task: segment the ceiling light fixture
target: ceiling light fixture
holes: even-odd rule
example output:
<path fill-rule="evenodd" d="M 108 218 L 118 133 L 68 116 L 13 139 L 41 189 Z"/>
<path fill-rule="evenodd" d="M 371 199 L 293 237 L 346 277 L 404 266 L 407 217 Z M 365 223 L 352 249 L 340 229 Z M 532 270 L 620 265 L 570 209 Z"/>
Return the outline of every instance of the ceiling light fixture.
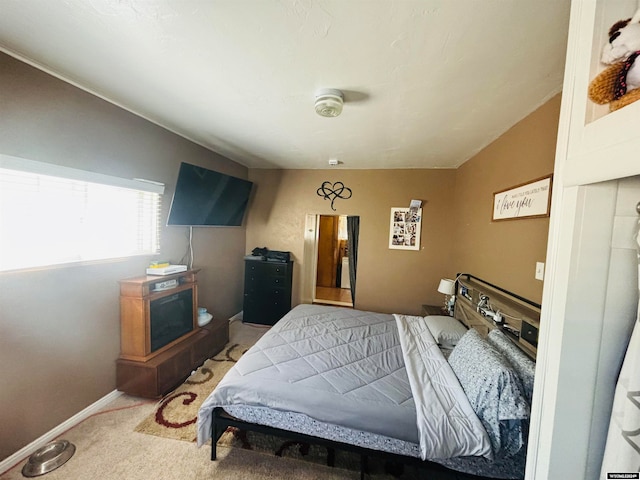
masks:
<path fill-rule="evenodd" d="M 334 89 L 323 89 L 316 92 L 315 111 L 320 115 L 326 117 L 335 117 L 341 114 L 344 99 L 343 94 L 340 90 Z"/>

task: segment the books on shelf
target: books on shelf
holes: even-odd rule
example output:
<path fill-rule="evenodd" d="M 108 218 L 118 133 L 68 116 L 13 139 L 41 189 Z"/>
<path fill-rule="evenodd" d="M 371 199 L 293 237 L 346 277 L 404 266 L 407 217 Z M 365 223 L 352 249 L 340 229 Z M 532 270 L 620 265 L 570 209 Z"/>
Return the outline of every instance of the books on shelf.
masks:
<path fill-rule="evenodd" d="M 183 272 L 187 270 L 187 265 L 176 265 L 170 264 L 162 267 L 150 267 L 146 269 L 147 275 L 168 275 Z"/>

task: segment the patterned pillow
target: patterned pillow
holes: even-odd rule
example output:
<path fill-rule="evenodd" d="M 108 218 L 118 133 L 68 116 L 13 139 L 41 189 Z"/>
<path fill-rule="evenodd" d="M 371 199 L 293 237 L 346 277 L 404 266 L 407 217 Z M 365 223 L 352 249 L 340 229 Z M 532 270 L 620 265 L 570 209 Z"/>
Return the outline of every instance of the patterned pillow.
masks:
<path fill-rule="evenodd" d="M 433 315 L 424 317 L 427 326 L 430 332 L 438 344 L 442 346 L 451 348 L 455 346 L 462 337 L 467 332 L 467 328 L 455 318 L 448 316 Z"/>
<path fill-rule="evenodd" d="M 524 446 L 527 433 L 530 410 L 529 405 L 524 397 L 520 380 L 508 361 L 475 330 L 471 329 L 462 338 L 452 352 L 448 360 L 458 379 L 476 414 L 482 422 L 491 440 L 493 452 L 496 457 L 515 455 Z"/>
<path fill-rule="evenodd" d="M 500 351 L 513 367 L 522 382 L 525 396 L 528 402 L 531 403 L 534 383 L 535 369 L 535 362 L 530 358 L 507 338 L 503 332 L 497 329 L 493 329 L 487 336 L 487 340 L 499 351 Z"/>

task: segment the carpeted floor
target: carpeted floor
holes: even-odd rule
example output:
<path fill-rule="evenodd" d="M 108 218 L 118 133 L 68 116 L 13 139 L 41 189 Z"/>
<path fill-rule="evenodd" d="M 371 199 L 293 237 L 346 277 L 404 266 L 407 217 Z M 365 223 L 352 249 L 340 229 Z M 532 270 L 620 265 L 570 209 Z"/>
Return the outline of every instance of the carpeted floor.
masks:
<path fill-rule="evenodd" d="M 334 480 L 359 478 L 355 474 L 305 462 L 267 456 L 261 453 L 234 448 L 219 448 L 219 461 L 210 462 L 210 448 L 206 446 L 199 449 L 193 443 L 134 432 L 134 428 L 148 415 L 155 410 L 156 402 L 140 403 L 140 399 L 124 396 L 114 402 L 111 409 L 88 419 L 61 436 L 73 443 L 77 449 L 75 455 L 61 467 L 39 478 L 46 480 L 85 480 L 89 479 L 112 480 L 269 480 L 291 479 L 312 480 L 323 479 Z M 21 463 L 0 477 L 3 480 L 24 480 L 21 471 L 23 463 Z"/>
<path fill-rule="evenodd" d="M 166 438 L 195 442 L 197 414 L 202 403 L 226 373 L 249 347 L 245 345 L 231 343 L 226 346 L 224 350 L 213 358 L 208 360 L 179 387 L 164 398 L 153 413 L 148 416 L 135 428 L 136 432 L 160 436 Z"/>

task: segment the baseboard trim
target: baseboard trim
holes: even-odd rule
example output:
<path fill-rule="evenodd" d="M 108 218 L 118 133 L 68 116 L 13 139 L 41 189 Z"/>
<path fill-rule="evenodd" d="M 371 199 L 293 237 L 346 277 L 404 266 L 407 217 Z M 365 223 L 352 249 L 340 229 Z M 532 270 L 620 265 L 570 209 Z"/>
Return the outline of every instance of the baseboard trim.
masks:
<path fill-rule="evenodd" d="M 99 411 L 117 398 L 122 395 L 122 391 L 114 390 L 57 426 L 10 456 L 0 462 L 0 476 L 28 457 L 37 450 L 64 433 L 68 430 Z"/>

